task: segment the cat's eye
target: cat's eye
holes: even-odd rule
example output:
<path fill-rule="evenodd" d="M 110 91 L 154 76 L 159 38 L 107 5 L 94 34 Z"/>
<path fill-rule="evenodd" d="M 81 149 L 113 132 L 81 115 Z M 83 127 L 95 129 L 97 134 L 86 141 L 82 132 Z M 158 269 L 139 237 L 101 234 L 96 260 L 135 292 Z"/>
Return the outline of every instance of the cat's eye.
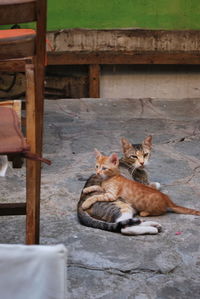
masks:
<path fill-rule="evenodd" d="M 145 152 L 144 157 L 147 157 L 148 155 L 148 153 L 146 153 Z"/>
<path fill-rule="evenodd" d="M 100 166 L 96 165 L 96 169 L 98 169 L 98 167 Z"/>
<path fill-rule="evenodd" d="M 107 168 L 106 167 L 102 167 L 102 170 L 107 170 Z"/>
<path fill-rule="evenodd" d="M 137 159 L 137 156 L 133 155 L 131 155 L 130 158 L 135 159 Z"/>

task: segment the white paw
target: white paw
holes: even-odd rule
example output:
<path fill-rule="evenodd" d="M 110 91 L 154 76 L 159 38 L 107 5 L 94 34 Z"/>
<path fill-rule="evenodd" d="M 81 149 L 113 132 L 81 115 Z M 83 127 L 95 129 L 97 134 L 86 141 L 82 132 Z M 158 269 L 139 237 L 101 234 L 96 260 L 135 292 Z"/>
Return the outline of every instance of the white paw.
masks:
<path fill-rule="evenodd" d="M 161 184 L 158 182 L 151 182 L 149 186 L 158 190 L 162 189 L 161 188 Z"/>
<path fill-rule="evenodd" d="M 154 234 L 158 234 L 159 231 L 158 231 L 157 227 L 149 226 L 142 226 L 141 224 L 137 226 L 132 226 L 123 228 L 121 229 L 121 233 L 127 235 L 137 235 Z"/>
<path fill-rule="evenodd" d="M 149 226 L 157 228 L 159 232 L 162 231 L 162 227 L 158 222 L 152 221 L 144 221 L 139 225 L 144 226 Z"/>

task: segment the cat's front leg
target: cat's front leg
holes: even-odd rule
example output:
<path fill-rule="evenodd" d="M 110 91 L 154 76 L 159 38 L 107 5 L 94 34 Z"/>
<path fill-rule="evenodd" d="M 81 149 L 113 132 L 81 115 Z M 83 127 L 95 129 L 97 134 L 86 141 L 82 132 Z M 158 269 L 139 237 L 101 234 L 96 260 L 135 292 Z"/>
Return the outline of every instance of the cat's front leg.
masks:
<path fill-rule="evenodd" d="M 117 199 L 116 196 L 115 196 L 111 193 L 103 193 L 105 194 L 95 195 L 90 197 L 84 202 L 83 202 L 82 206 L 83 210 L 87 210 L 88 209 L 95 203 L 99 201 L 103 201 L 101 202 L 108 201 L 115 201 Z"/>
<path fill-rule="evenodd" d="M 83 189 L 83 193 L 86 194 L 97 191 L 101 192 L 104 191 L 102 187 L 98 185 L 92 185 L 94 186 L 87 187 Z"/>

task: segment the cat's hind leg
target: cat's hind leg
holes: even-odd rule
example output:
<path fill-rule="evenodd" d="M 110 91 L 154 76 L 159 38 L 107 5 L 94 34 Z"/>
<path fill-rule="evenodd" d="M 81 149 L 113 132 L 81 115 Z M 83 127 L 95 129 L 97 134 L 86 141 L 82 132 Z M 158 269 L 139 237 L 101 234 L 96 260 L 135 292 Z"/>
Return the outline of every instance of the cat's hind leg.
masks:
<path fill-rule="evenodd" d="M 156 227 L 148 226 L 141 226 L 141 224 L 137 226 L 129 226 L 121 229 L 121 233 L 127 235 L 138 235 L 153 234 L 153 235 L 158 234 L 159 231 L 158 230 Z"/>
<path fill-rule="evenodd" d="M 116 205 L 120 207 L 121 213 L 121 214 L 116 220 L 116 222 L 121 222 L 123 225 L 123 221 L 126 225 L 124 225 L 126 226 L 121 228 L 121 233 L 127 235 L 135 235 L 154 234 L 158 234 L 161 230 L 161 226 L 159 223 L 151 221 L 142 221 L 138 218 L 137 218 L 133 216 L 137 213 L 136 212 L 131 206 L 126 203 L 117 200 Z"/>
<path fill-rule="evenodd" d="M 120 200 L 119 200 L 115 202 L 115 205 L 119 208 L 120 212 L 120 214 L 116 220 L 114 221 L 118 222 L 126 220 L 131 219 L 136 215 L 136 211 L 132 206 L 127 203 Z"/>
<path fill-rule="evenodd" d="M 138 225 L 142 222 L 141 221 L 139 218 L 134 217 L 136 213 L 135 209 L 133 209 L 131 205 L 128 204 L 122 200 L 119 200 L 115 202 L 115 206 L 117 206 L 118 207 L 120 212 L 118 216 L 115 220 L 115 222 L 120 223 L 121 223 L 121 227 L 132 226 Z"/>
<path fill-rule="evenodd" d="M 143 221 L 142 219 L 141 226 L 149 226 L 156 227 L 160 233 L 162 231 L 162 227 L 158 222 L 152 221 Z"/>
<path fill-rule="evenodd" d="M 138 235 L 153 234 L 157 234 L 162 231 L 162 226 L 158 223 L 154 221 L 142 221 L 139 225 L 135 226 L 128 226 L 124 228 L 121 229 L 121 233 L 127 235 Z"/>

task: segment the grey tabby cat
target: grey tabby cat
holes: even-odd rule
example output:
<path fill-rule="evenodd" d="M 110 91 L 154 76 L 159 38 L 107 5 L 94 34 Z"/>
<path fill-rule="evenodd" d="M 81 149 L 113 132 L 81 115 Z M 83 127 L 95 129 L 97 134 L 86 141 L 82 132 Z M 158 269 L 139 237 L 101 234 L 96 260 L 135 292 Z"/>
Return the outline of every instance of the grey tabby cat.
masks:
<path fill-rule="evenodd" d="M 120 173 L 124 176 L 128 178 L 146 185 L 148 185 L 154 188 L 159 189 L 160 189 L 160 184 L 157 182 L 149 182 L 148 175 L 144 167 L 148 165 L 149 159 L 151 154 L 152 146 L 152 137 L 150 134 L 149 136 L 145 138 L 143 142 L 140 144 L 131 144 L 127 139 L 123 138 L 121 139 L 121 143 L 124 156 L 120 159 Z"/>
<path fill-rule="evenodd" d="M 123 234 L 130 235 L 155 234 L 161 231 L 161 226 L 157 222 L 141 220 L 135 217 L 136 211 L 132 208 L 130 204 L 126 202 L 121 198 L 113 202 L 97 202 L 89 209 L 85 211 L 82 208 L 82 204 L 88 197 L 92 196 L 98 192 L 86 194 L 82 191 L 77 208 L 77 215 L 80 223 L 86 226 L 100 229 L 108 231 L 119 232 Z M 142 183 L 156 187 L 153 183 L 149 184 L 147 173 L 143 168 L 147 163 L 149 159 L 152 145 L 152 137 L 148 136 L 143 142 L 142 144 L 130 144 L 127 139 L 123 138 L 121 140 L 124 157 L 120 159 L 120 172 L 125 176 Z M 94 174 L 87 181 L 83 189 L 93 185 L 101 185 L 102 180 L 99 176 Z"/>

